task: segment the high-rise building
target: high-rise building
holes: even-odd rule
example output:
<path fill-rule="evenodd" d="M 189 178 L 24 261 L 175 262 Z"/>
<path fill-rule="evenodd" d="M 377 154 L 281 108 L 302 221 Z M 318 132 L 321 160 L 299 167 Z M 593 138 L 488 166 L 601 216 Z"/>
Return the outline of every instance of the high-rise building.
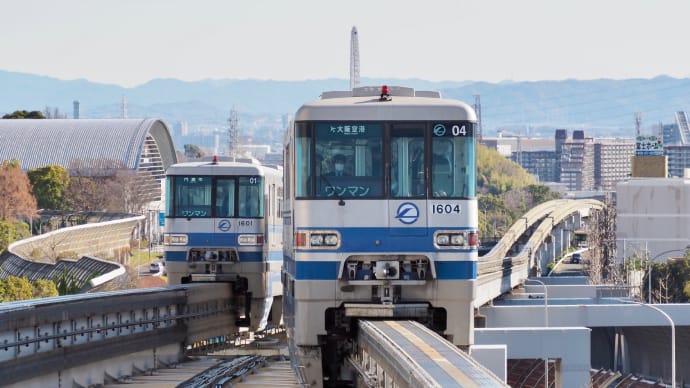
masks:
<path fill-rule="evenodd" d="M 539 151 L 523 151 L 521 154 L 521 166 L 528 172 L 536 177 L 541 182 L 559 182 L 559 177 L 558 160 L 556 156 L 556 152 L 552 150 L 541 150 Z M 517 162 L 514 154 L 513 160 Z"/>
<path fill-rule="evenodd" d="M 586 191 L 594 189 L 594 142 L 592 138 L 586 138 L 583 131 L 574 131 L 572 140 L 563 142 L 560 157 L 560 182 L 565 184 L 570 191 Z"/>
<path fill-rule="evenodd" d="M 684 169 L 690 169 L 690 145 L 676 145 L 674 146 L 668 146 L 664 147 L 664 151 L 667 158 L 668 168 L 668 177 L 685 177 Z"/>
<path fill-rule="evenodd" d="M 73 103 L 73 118 L 75 119 L 79 119 L 80 113 L 80 104 L 78 100 L 74 100 Z"/>
<path fill-rule="evenodd" d="M 624 180 L 630 177 L 632 169 L 631 160 L 635 153 L 635 141 L 632 139 L 597 139 L 594 144 L 594 185 L 596 189 L 607 191 L 614 191 L 616 183 Z"/>

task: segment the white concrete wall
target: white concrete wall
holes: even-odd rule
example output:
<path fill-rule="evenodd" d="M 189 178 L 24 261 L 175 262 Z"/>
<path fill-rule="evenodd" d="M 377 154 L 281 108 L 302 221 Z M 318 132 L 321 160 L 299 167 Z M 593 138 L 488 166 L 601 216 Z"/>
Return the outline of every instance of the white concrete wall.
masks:
<path fill-rule="evenodd" d="M 617 259 L 622 262 L 624 255 L 629 258 L 635 251 L 644 257 L 645 246 L 651 259 L 667 250 L 679 250 L 662 255 L 656 261 L 663 261 L 667 257 L 683 257 L 682 252 L 690 242 L 690 179 L 676 178 L 636 178 L 617 184 L 617 204 L 616 208 L 617 224 Z"/>
<path fill-rule="evenodd" d="M 508 350 L 507 359 L 543 359 L 547 357 L 551 360 L 560 359 L 560 364 L 555 376 L 549 376 L 549 382 L 556 378 L 556 385 L 564 388 L 587 387 L 590 382 L 590 329 L 581 327 L 562 327 L 558 328 L 508 328 L 486 329 L 475 329 L 475 345 L 506 345 Z"/>

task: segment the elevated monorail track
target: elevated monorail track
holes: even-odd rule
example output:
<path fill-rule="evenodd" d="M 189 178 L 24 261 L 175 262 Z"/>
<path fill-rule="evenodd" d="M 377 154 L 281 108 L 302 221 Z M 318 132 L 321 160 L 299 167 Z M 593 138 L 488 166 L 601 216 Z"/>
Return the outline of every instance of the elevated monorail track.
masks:
<path fill-rule="evenodd" d="M 461 350 L 430 329 L 415 321 L 376 321 L 360 320 L 358 323 L 357 352 L 347 360 L 353 368 L 359 372 L 360 382 L 369 387 L 506 387 L 497 377 Z"/>
<path fill-rule="evenodd" d="M 0 380 L 6 385 L 28 380 L 49 381 L 64 381 L 66 372 L 74 369 L 75 383 L 89 385 L 101 382 L 108 368 L 97 363 L 121 357 L 120 363 L 129 364 L 120 368 L 125 374 L 135 366 L 139 369 L 155 368 L 157 362 L 176 363 L 184 353 L 185 348 L 212 338 L 234 334 L 236 317 L 229 284 L 221 283 L 193 284 L 181 286 L 88 294 L 5 303 L 0 306 Z M 80 381 L 80 368 L 89 370 L 87 381 Z"/>
<path fill-rule="evenodd" d="M 517 286 L 528 277 L 530 269 L 534 267 L 534 254 L 552 232 L 553 228 L 574 213 L 586 209 L 602 209 L 604 205 L 601 201 L 588 199 L 582 200 L 573 200 L 565 199 L 545 202 L 531 209 L 513 225 L 509 229 L 500 241 L 490 252 L 479 258 L 478 266 L 477 293 L 475 300 L 475 307 L 480 306 Z"/>

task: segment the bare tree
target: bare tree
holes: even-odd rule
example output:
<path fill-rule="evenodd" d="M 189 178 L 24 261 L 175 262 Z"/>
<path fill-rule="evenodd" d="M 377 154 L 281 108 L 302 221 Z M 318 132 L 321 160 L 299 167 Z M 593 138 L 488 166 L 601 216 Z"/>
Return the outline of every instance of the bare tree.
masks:
<path fill-rule="evenodd" d="M 156 200 L 160 189 L 160 185 L 158 181 L 150 176 L 136 173 L 130 170 L 119 170 L 108 183 L 109 191 L 114 194 L 113 199 L 112 208 L 122 212 L 135 213 L 142 213 L 150 202 Z"/>
<path fill-rule="evenodd" d="M 26 173 L 22 171 L 19 162 L 15 160 L 13 161 L 3 161 L 0 167 L 0 220 L 10 220 L 19 217 L 32 217 L 37 213 L 36 200 L 32 194 L 30 182 Z"/>
<path fill-rule="evenodd" d="M 149 202 L 160 199 L 160 183 L 153 176 L 133 171 L 125 166 L 119 161 L 104 160 L 86 161 L 73 161 L 70 165 L 71 178 L 70 185 L 67 190 L 66 201 L 74 211 L 102 211 L 136 213 L 142 213 Z"/>
<path fill-rule="evenodd" d="M 65 119 L 66 115 L 61 113 L 57 107 L 53 108 L 46 106 L 43 113 L 44 113 L 46 119 Z"/>
<path fill-rule="evenodd" d="M 586 269 L 589 275 L 590 282 L 594 284 L 599 284 L 603 282 L 621 283 L 622 279 L 618 270 L 615 264 L 616 218 L 615 209 L 610 197 L 607 197 L 604 204 L 605 206 L 600 210 L 593 210 L 591 216 L 591 229 L 587 239 L 589 255 L 590 259 Z"/>

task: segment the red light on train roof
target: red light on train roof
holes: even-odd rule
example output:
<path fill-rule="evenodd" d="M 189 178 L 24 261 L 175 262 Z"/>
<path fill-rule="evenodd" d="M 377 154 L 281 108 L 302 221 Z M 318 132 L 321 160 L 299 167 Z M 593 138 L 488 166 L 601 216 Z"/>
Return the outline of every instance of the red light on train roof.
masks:
<path fill-rule="evenodd" d="M 390 101 L 391 99 L 389 92 L 389 89 L 387 85 L 383 85 L 381 88 L 380 102 L 381 101 Z"/>
<path fill-rule="evenodd" d="M 214 155 L 213 157 L 212 164 L 217 165 L 218 163 L 218 159 L 217 155 Z"/>

